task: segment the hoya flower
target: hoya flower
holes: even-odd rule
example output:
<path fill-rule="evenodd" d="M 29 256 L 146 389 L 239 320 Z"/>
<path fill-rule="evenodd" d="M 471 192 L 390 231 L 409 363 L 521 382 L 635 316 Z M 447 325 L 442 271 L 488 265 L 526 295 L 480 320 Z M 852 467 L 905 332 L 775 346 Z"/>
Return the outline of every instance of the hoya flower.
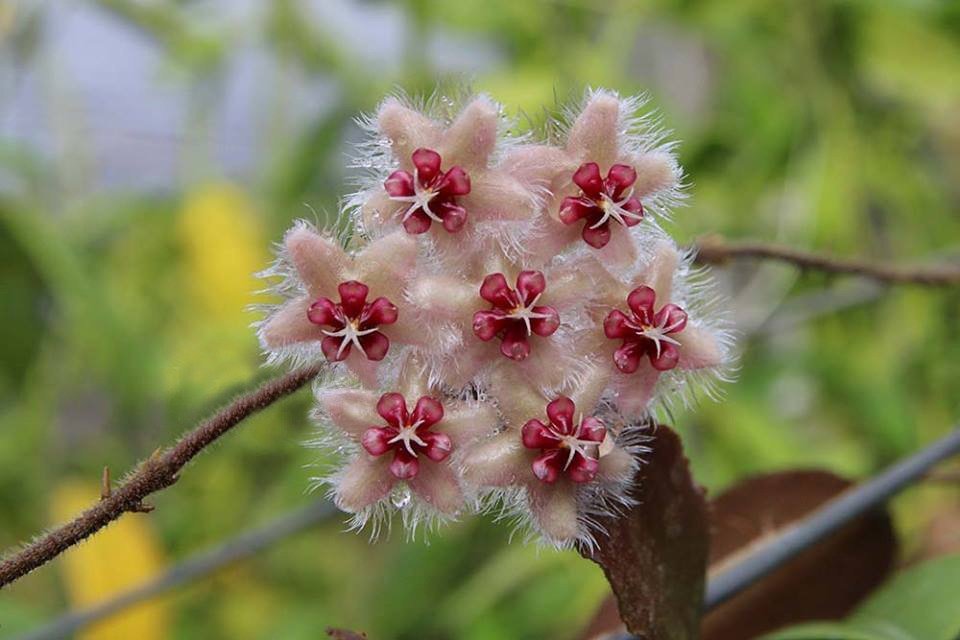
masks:
<path fill-rule="evenodd" d="M 561 396 L 547 405 L 548 425 L 535 417 L 524 424 L 521 431 L 524 447 L 541 451 L 531 464 L 534 475 L 543 482 L 553 483 L 563 476 L 574 482 L 583 483 L 592 481 L 596 476 L 599 466 L 599 448 L 607 436 L 603 421 L 594 416 L 575 416 L 576 405 L 569 397 Z"/>
<path fill-rule="evenodd" d="M 666 304 L 655 312 L 656 290 L 646 285 L 641 285 L 627 296 L 626 303 L 629 308 L 628 314 L 616 308 L 610 312 L 604 322 L 604 332 L 607 338 L 623 340 L 622 345 L 614 354 L 614 362 L 620 371 L 627 374 L 634 373 L 639 367 L 644 356 L 648 356 L 650 364 L 656 370 L 667 371 L 677 366 L 680 356 L 678 334 L 682 333 L 687 323 L 687 313 L 676 304 Z"/>
<path fill-rule="evenodd" d="M 334 240 L 300 224 L 291 229 L 285 237 L 279 270 L 292 268 L 291 281 L 284 282 L 282 291 L 294 293 L 260 325 L 259 334 L 263 347 L 274 357 L 290 356 L 302 359 L 323 358 L 333 363 L 341 362 L 366 385 L 375 386 L 377 367 L 387 354 L 403 345 L 418 344 L 422 338 L 415 311 L 406 303 L 404 294 L 405 284 L 416 264 L 417 244 L 403 232 L 388 235 L 368 245 L 354 256 L 348 255 Z"/>
<path fill-rule="evenodd" d="M 547 397 L 512 370 L 491 381 L 490 393 L 497 403 L 507 425 L 503 432 L 472 444 L 462 461 L 466 482 L 502 499 L 508 511 L 526 521 L 550 543 L 562 547 L 577 543 L 592 544 L 595 531 L 590 528 L 594 518 L 629 502 L 627 490 L 637 467 L 637 447 L 623 444 L 621 436 L 610 429 L 620 423 L 605 424 L 605 406 L 599 402 L 608 377 L 600 363 L 587 363 L 582 367 L 579 384 L 566 396 Z"/>
<path fill-rule="evenodd" d="M 602 177 L 599 166 L 596 162 L 589 162 L 582 165 L 574 174 L 572 180 L 580 189 L 580 195 L 566 197 L 561 204 L 559 215 L 561 222 L 570 225 L 579 221 L 583 222 L 582 238 L 587 244 L 598 249 L 603 248 L 611 240 L 611 223 L 617 223 L 625 227 L 631 227 L 640 223 L 643 218 L 643 205 L 633 193 L 633 186 L 637 178 L 636 172 L 630 165 L 616 164 L 609 169 L 606 178 Z"/>
<path fill-rule="evenodd" d="M 554 266 L 544 271 L 527 270 L 519 271 L 508 261 L 502 259 L 488 262 L 491 272 L 480 278 L 473 279 L 443 275 L 422 276 L 411 284 L 408 298 L 431 326 L 445 325 L 451 338 L 446 346 L 435 345 L 421 350 L 427 357 L 436 378 L 452 388 L 459 388 L 493 368 L 515 368 L 523 371 L 532 382 L 543 387 L 557 386 L 575 374 L 574 364 L 581 354 L 571 327 L 564 327 L 564 322 L 576 319 L 589 296 L 591 277 L 579 270 L 577 262 Z"/>
<path fill-rule="evenodd" d="M 464 506 L 465 498 L 456 464 L 467 445 L 479 437 L 493 432 L 497 424 L 497 415 L 493 407 L 479 402 L 449 399 L 428 387 L 416 361 L 409 358 L 401 368 L 396 389 L 385 393 L 371 390 L 346 388 L 322 389 L 317 392 L 318 410 L 315 417 L 326 427 L 332 427 L 335 432 L 330 440 L 349 455 L 341 467 L 324 481 L 330 486 L 332 498 L 339 508 L 355 515 L 354 524 L 360 528 L 369 519 L 392 509 L 404 509 L 414 520 L 423 516 L 455 517 Z"/>
<path fill-rule="evenodd" d="M 370 170 L 369 184 L 351 200 L 359 213 L 363 228 L 370 234 L 399 225 L 409 234 L 430 236 L 439 256 L 457 270 L 466 270 L 473 256 L 483 252 L 489 238 L 508 245 L 516 233 L 511 227 L 525 224 L 535 216 L 540 201 L 537 192 L 495 163 L 495 156 L 502 139 L 497 135 L 502 123 L 500 107 L 486 96 L 472 98 L 455 116 L 448 116 L 437 106 L 420 111 L 395 98 L 385 100 L 369 124 L 375 143 L 362 148 L 359 163 Z"/>
<path fill-rule="evenodd" d="M 729 337 L 721 316 L 694 317 L 685 306 L 684 297 L 699 308 L 704 306 L 696 300 L 698 288 L 690 284 L 689 266 L 672 243 L 664 239 L 652 247 L 645 266 L 627 283 L 611 277 L 604 286 L 599 287 L 594 316 L 593 340 L 611 371 L 611 386 L 618 409 L 626 416 L 636 416 L 646 411 L 663 374 L 708 372 L 722 378 L 729 364 Z M 682 376 L 673 378 L 679 392 L 687 393 Z"/>
<path fill-rule="evenodd" d="M 525 360 L 531 352 L 530 338 L 534 335 L 548 337 L 555 333 L 560 323 L 559 314 L 553 306 L 537 305 L 546 288 L 545 277 L 540 271 L 523 271 L 517 276 L 516 289 L 510 288 L 504 275 L 500 273 L 488 275 L 480 286 L 480 297 L 492 305 L 490 310 L 475 312 L 473 319 L 473 331 L 480 340 L 489 341 L 496 337 L 500 338 L 500 351 L 505 357 L 515 360 Z"/>
<path fill-rule="evenodd" d="M 400 169 L 392 173 L 383 185 L 391 201 L 409 203 L 400 218 L 404 228 L 410 234 L 420 234 L 429 230 L 433 222 L 439 222 L 448 233 L 460 232 L 466 222 L 467 214 L 465 207 L 458 204 L 458 197 L 470 194 L 470 178 L 463 168 L 455 165 L 444 172 L 441 168 L 442 158 L 436 151 L 420 148 L 412 153 L 411 158 L 414 168 L 413 173 Z"/>
<path fill-rule="evenodd" d="M 669 145 L 665 145 L 649 119 L 638 115 L 642 103 L 635 99 L 624 99 L 606 91 L 596 91 L 588 95 L 582 110 L 574 115 L 561 145 L 523 145 L 510 150 L 503 165 L 524 181 L 545 186 L 553 194 L 540 217 L 541 226 L 536 236 L 536 249 L 541 256 L 549 257 L 581 241 L 598 253 L 604 262 L 619 267 L 632 264 L 637 258 L 637 248 L 628 230 L 640 223 L 647 209 L 661 211 L 663 206 L 676 200 L 680 171 Z"/>

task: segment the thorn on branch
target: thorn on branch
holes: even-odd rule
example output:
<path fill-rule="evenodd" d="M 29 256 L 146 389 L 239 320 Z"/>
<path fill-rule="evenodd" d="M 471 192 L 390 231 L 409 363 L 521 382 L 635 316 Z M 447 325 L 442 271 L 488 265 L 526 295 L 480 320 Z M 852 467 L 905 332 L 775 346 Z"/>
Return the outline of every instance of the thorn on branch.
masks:
<path fill-rule="evenodd" d="M 110 498 L 112 494 L 110 470 L 108 466 L 104 466 L 101 478 L 101 493 L 100 497 L 101 501 L 105 500 Z"/>

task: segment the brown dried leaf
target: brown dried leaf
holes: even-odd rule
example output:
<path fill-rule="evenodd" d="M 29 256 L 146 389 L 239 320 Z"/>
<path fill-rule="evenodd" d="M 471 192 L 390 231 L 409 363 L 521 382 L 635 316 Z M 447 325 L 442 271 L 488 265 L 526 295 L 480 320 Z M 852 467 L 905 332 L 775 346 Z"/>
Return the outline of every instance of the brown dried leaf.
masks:
<path fill-rule="evenodd" d="M 893 565 L 898 548 L 889 516 L 883 510 L 864 516 L 801 554 L 706 616 L 703 623 L 703 640 L 730 640 L 747 639 L 789 624 L 811 620 L 840 619 L 885 579 Z M 852 485 L 849 481 L 825 471 L 785 471 L 754 477 L 740 483 L 711 502 L 711 572 L 736 559 L 747 546 L 802 518 Z"/>
<path fill-rule="evenodd" d="M 621 516 L 599 519 L 607 534 L 597 536 L 598 547 L 593 553 L 581 549 L 582 555 L 600 565 L 612 587 L 617 600 L 620 616 L 631 633 L 648 640 L 685 640 L 698 638 L 709 542 L 707 507 L 703 491 L 692 479 L 679 437 L 669 427 L 659 426 L 653 431 L 652 451 L 641 471 L 633 492 L 638 504 Z"/>

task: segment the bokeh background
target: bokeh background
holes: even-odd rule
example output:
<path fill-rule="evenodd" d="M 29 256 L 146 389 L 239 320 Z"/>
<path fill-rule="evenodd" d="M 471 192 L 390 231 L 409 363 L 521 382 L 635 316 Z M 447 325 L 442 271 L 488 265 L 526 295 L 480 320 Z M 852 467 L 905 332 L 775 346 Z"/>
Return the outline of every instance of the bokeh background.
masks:
<path fill-rule="evenodd" d="M 677 138 L 692 197 L 670 227 L 683 242 L 710 231 L 898 262 L 957 258 L 960 246 L 960 3 L 929 0 L 771 2 L 767 0 L 573 0 L 239 1 L 78 0 L 63 2 L 0 0 L 0 546 L 6 548 L 69 516 L 97 497 L 102 466 L 119 475 L 255 378 L 266 377 L 245 306 L 260 300 L 252 273 L 268 265 L 272 245 L 295 217 L 331 221 L 351 176 L 344 159 L 360 133 L 352 119 L 399 86 L 411 94 L 428 93 L 441 81 L 490 92 L 526 125 L 592 85 L 648 94 Z M 740 381 L 726 387 L 726 399 L 675 415 L 700 482 L 715 491 L 754 471 L 814 465 L 861 478 L 945 432 L 960 414 L 960 296 L 957 292 L 876 286 L 753 263 L 721 272 L 743 340 Z M 508 542 L 510 529 L 480 518 L 447 528 L 426 544 L 406 544 L 399 533 L 371 545 L 335 518 L 252 559 L 88 631 L 82 638 L 315 639 L 328 624 L 368 631 L 372 638 L 573 638 L 607 592 L 600 571 L 577 556 Z M 318 455 L 302 445 L 311 438 L 306 392 L 254 418 L 190 467 L 176 487 L 156 497 L 152 516 L 131 516 L 0 595 L 0 637 L 11 637 L 147 578 L 177 560 L 314 499 L 306 490 Z M 913 488 L 893 503 L 906 562 L 959 540 L 960 494 L 954 485 Z"/>

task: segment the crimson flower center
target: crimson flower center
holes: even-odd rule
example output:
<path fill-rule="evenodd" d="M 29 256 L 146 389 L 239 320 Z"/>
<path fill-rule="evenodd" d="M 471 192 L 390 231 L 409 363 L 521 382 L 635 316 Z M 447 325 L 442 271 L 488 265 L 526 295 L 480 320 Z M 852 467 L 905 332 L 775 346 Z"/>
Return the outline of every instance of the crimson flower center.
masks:
<path fill-rule="evenodd" d="M 398 318 L 398 309 L 384 296 L 367 303 L 369 288 L 363 283 L 356 281 L 347 281 L 339 285 L 340 302 L 334 303 L 330 298 L 320 297 L 308 308 L 307 317 L 310 322 L 319 326 L 324 337 L 321 341 L 321 349 L 328 360 L 338 362 L 346 359 L 354 348 L 369 360 L 378 361 L 384 358 L 390 346 L 389 338 L 381 332 L 383 326 L 393 324 Z"/>

